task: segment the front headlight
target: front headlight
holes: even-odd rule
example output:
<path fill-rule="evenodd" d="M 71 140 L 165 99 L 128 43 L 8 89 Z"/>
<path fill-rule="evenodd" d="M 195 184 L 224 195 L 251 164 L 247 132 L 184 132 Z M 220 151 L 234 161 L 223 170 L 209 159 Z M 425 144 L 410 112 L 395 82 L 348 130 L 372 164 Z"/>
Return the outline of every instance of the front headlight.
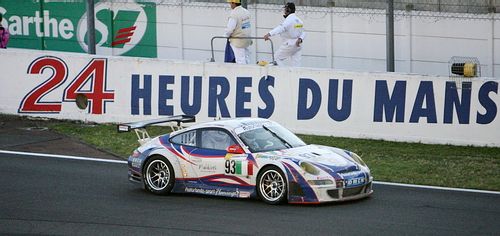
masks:
<path fill-rule="evenodd" d="M 353 152 L 350 152 L 351 156 L 352 159 L 353 157 L 354 161 L 355 161 L 359 164 L 366 167 L 367 166 L 365 162 L 362 160 L 360 156 Z"/>
<path fill-rule="evenodd" d="M 307 173 L 314 175 L 319 175 L 320 171 L 314 166 L 311 164 L 307 162 L 301 162 L 300 165 L 301 168 Z"/>

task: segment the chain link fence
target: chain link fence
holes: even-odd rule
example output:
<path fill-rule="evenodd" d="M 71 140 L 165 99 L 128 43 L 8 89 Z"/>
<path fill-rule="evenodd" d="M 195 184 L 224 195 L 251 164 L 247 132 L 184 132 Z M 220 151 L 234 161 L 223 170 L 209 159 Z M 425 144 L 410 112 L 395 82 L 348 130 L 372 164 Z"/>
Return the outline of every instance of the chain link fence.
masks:
<path fill-rule="evenodd" d="M 496 13 L 500 12 L 500 0 L 396 0 L 394 3 L 394 10 L 417 11 L 425 11 L 449 13 L 468 13 L 477 14 Z M 363 0 L 288 0 L 295 3 L 297 6 L 306 7 L 323 7 L 346 8 L 382 9 L 386 8 L 387 4 L 387 0 L 375 0 L 371 1 Z M 143 0 L 141 1 L 154 2 L 161 4 L 177 4 L 201 2 L 208 3 L 226 3 L 226 0 L 148 0 Z M 287 0 L 247 0 L 247 5 L 258 4 L 262 4 L 283 5 Z"/>
<path fill-rule="evenodd" d="M 465 20 L 500 20 L 500 14 L 492 14 L 495 13 L 500 13 L 500 0 L 394 0 L 395 21 L 408 16 L 426 18 L 433 20 L 438 20 L 447 18 L 451 18 Z M 298 11 L 313 13 L 325 13 L 334 14 L 342 16 L 359 15 L 367 15 L 368 17 L 378 15 L 386 15 L 387 0 L 375 0 L 371 1 L 365 0 L 247 0 L 248 8 L 256 10 L 281 12 L 283 4 L 289 1 L 293 2 L 297 5 Z M 123 2 L 153 2 L 159 5 L 174 7 L 181 6 L 191 8 L 220 8 L 222 4 L 226 4 L 228 0 L 104 0 L 102 1 Z"/>

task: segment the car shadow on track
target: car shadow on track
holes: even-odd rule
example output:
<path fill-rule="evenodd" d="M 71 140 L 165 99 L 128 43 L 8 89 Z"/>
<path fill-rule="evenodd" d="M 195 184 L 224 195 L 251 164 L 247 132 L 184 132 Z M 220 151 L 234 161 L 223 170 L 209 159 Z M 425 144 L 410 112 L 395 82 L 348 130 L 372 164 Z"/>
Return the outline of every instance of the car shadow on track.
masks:
<path fill-rule="evenodd" d="M 262 201 L 258 197 L 244 198 L 235 198 L 219 196 L 206 195 L 190 193 L 171 193 L 167 195 L 155 195 L 142 188 L 136 188 L 130 192 L 134 194 L 134 195 L 144 197 L 148 199 L 168 199 L 172 201 L 179 202 L 201 202 L 205 201 L 206 203 L 214 201 L 218 202 L 231 203 L 236 203 L 240 204 L 242 203 L 250 205 L 275 206 L 275 205 L 269 205 Z M 339 202 L 330 202 L 318 204 L 302 204 L 288 203 L 277 205 L 276 206 L 284 207 L 304 207 L 311 208 L 320 207 L 318 208 L 325 207 L 346 206 L 363 203 L 368 203 L 374 196 L 370 196 L 361 199 Z"/>

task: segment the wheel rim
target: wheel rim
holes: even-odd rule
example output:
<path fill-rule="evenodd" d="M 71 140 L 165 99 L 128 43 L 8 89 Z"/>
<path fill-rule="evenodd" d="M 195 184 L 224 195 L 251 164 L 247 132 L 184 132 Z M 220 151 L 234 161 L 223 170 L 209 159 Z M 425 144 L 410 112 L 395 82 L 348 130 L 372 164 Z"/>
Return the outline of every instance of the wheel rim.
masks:
<path fill-rule="evenodd" d="M 262 197 L 269 201 L 273 202 L 278 200 L 284 195 L 285 191 L 285 185 L 284 180 L 280 173 L 278 171 L 274 170 L 269 170 L 265 172 L 264 172 L 261 178 L 259 186 Z"/>
<path fill-rule="evenodd" d="M 152 189 L 157 190 L 162 190 L 168 185 L 170 178 L 170 171 L 166 163 L 160 160 L 153 160 L 148 166 L 146 170 L 146 179 L 148 184 Z"/>

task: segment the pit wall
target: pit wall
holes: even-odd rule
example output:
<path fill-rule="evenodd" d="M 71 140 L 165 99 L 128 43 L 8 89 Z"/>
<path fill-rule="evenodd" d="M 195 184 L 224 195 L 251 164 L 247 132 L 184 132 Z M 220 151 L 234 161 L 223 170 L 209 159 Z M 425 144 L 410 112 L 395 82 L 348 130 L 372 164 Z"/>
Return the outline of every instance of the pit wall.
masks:
<path fill-rule="evenodd" d="M 124 57 L 91 56 L 83 54 L 10 49 L 2 51 L 0 67 L 0 113 L 101 122 L 129 122 L 181 114 L 195 115 L 198 122 L 209 121 L 219 117 L 263 117 L 278 121 L 296 133 L 430 143 L 438 143 L 460 145 L 500 146 L 500 131 L 498 80 L 486 78 L 474 78 L 470 89 L 457 89 L 454 82 L 445 77 L 438 77 L 392 73 L 358 73 L 323 69 L 246 65 Z M 75 100 L 77 94 L 84 94 L 88 99 L 87 108 L 82 110 L 77 107 Z"/>

